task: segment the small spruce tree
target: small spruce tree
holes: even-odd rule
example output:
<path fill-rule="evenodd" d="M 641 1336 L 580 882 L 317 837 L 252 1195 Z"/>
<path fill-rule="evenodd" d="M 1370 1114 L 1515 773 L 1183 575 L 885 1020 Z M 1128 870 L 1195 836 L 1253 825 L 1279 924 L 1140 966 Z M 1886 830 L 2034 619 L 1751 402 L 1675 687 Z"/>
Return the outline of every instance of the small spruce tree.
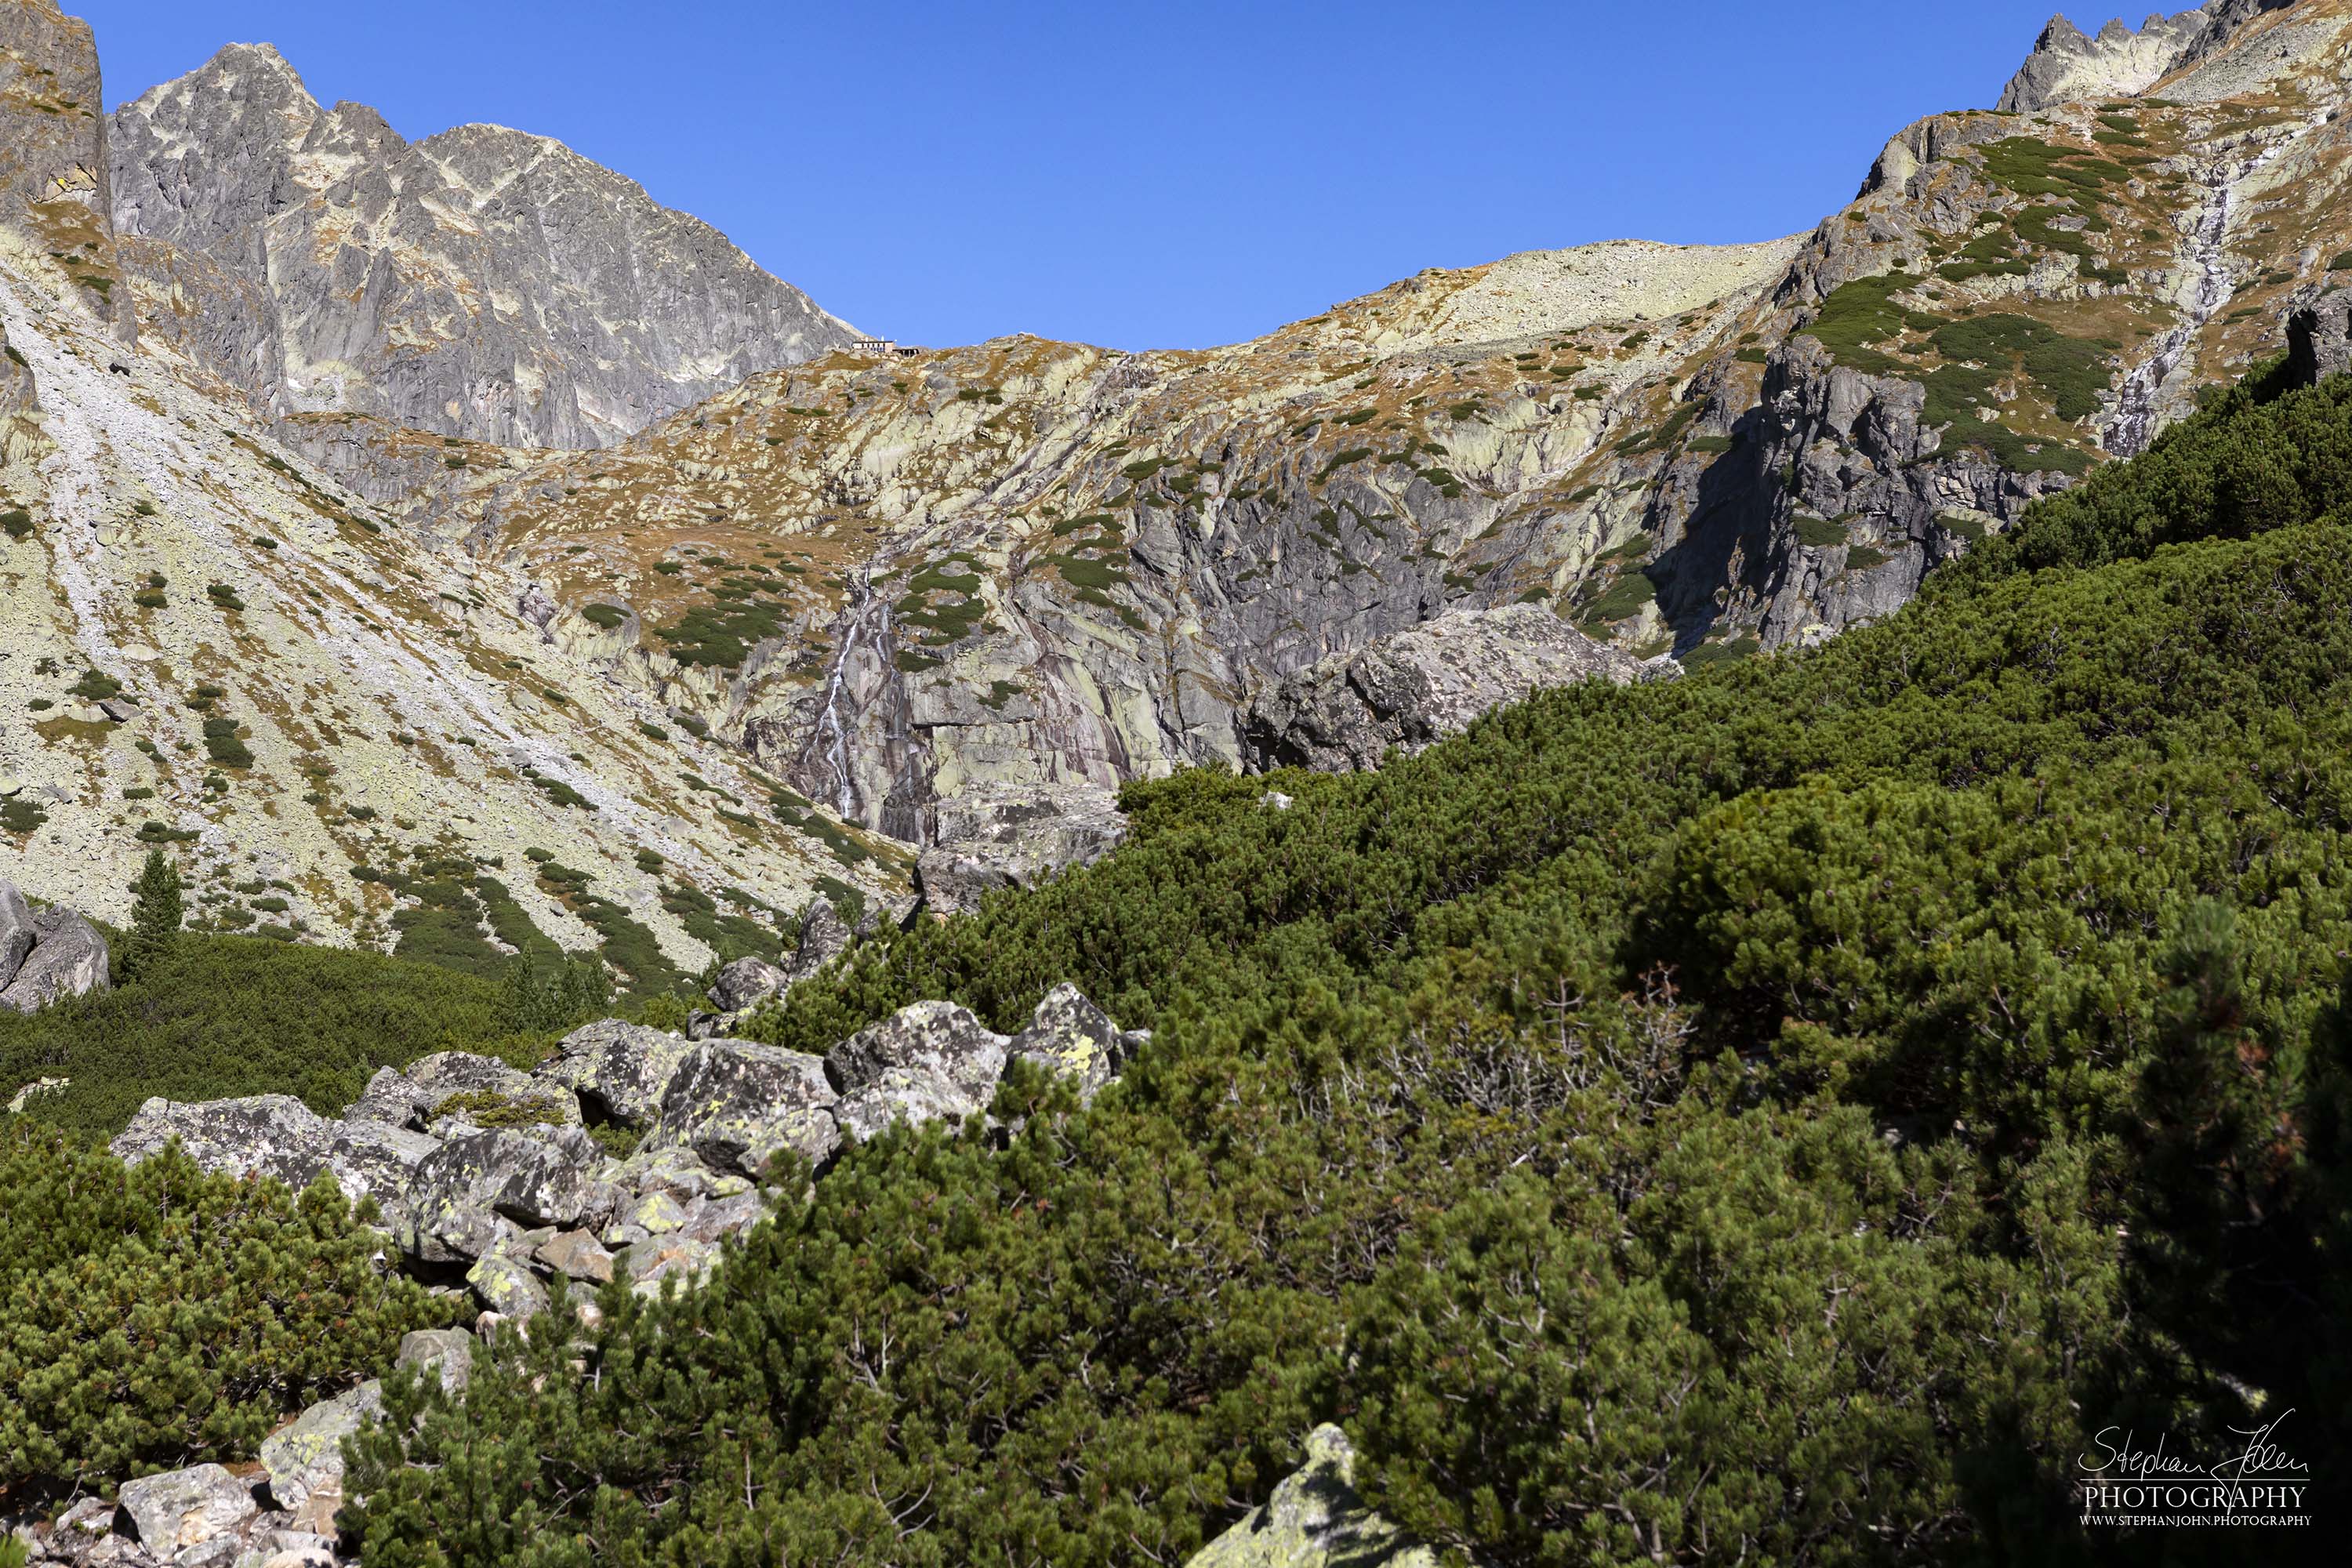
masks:
<path fill-rule="evenodd" d="M 152 849 L 134 888 L 135 900 L 125 966 L 131 979 L 146 978 L 168 956 L 178 939 L 184 917 L 183 881 L 175 868 L 158 847 Z"/>

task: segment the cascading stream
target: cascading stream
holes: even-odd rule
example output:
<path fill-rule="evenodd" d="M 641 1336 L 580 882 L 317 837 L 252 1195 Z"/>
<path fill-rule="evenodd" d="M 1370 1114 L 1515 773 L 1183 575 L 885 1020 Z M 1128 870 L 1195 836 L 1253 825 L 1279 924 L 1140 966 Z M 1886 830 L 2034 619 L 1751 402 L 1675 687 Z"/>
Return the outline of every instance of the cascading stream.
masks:
<path fill-rule="evenodd" d="M 2239 184 L 2278 157 L 2313 127 L 2306 125 L 2301 132 L 2274 142 L 2243 162 L 2217 163 L 2206 173 L 2207 198 L 2188 237 L 2182 259 L 2198 269 L 2197 284 L 2176 325 L 2156 338 L 2150 355 L 2130 372 L 2120 389 L 2117 411 L 2102 434 L 2102 447 L 2116 458 L 2130 458 L 2147 449 L 2157 435 L 2159 421 L 2158 393 L 2187 355 L 2198 334 L 2233 297 L 2235 286 L 2226 246 Z"/>
<path fill-rule="evenodd" d="M 853 611 L 829 676 L 824 703 L 811 744 L 829 754 L 835 778 L 835 809 L 845 821 L 855 821 L 857 795 L 850 757 L 849 729 L 841 710 L 849 666 L 863 638 L 871 646 L 878 658 L 886 652 L 882 645 L 888 633 L 888 605 L 872 593 L 870 568 L 853 585 Z"/>

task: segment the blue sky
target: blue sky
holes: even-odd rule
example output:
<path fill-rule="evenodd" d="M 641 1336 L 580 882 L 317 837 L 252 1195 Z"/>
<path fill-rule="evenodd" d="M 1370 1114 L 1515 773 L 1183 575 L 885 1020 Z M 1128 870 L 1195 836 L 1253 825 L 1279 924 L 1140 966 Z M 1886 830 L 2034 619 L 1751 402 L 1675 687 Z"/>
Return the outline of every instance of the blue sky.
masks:
<path fill-rule="evenodd" d="M 195 67 L 226 41 L 277 43 L 320 99 L 367 101 L 412 140 L 472 120 L 555 136 L 722 229 L 761 262 L 859 326 L 918 342 L 954 344 L 1018 331 L 1131 348 L 1202 346 L 1252 336 L 1417 270 L 1613 237 L 1707 243 L 1759 239 L 1807 227 L 1848 199 L 1887 135 L 1926 112 L 1990 104 L 2047 18 L 2052 0 L 1692 0 L 1416 5 L 877 3 L 806 5 L 766 0 L 64 0 L 96 27 L 111 104 Z"/>

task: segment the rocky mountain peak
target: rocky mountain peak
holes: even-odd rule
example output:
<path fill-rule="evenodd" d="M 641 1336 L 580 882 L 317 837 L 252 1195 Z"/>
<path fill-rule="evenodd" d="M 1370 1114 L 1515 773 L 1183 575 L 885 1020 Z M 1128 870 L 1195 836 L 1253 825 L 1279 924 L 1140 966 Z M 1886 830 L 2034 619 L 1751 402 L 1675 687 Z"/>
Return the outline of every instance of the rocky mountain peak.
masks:
<path fill-rule="evenodd" d="M 2305 0 L 2208 0 L 2203 6 L 2172 15 L 2152 14 L 2136 30 L 2119 19 L 2110 19 L 2094 38 L 2063 16 L 2053 16 L 2038 39 L 2033 52 L 2008 85 L 1995 107 L 2001 112 L 2031 113 L 2065 104 L 2140 95 L 2167 78 L 2236 47 L 2242 33 L 2269 14 L 2297 8 Z"/>
<path fill-rule="evenodd" d="M 2138 94 L 2168 72 L 2191 44 L 2203 37 L 2213 17 L 2206 8 L 2169 15 L 2151 15 L 2137 31 L 2118 19 L 2110 20 L 2095 37 L 2086 36 L 2064 16 L 2053 16 L 2037 40 L 2034 50 L 2005 89 L 1996 106 L 2002 112 L 2032 112 L 2059 104 Z"/>
<path fill-rule="evenodd" d="M 239 44 L 118 110 L 111 119 L 112 222 L 131 242 L 129 265 L 142 313 L 202 368 L 275 418 L 308 414 L 369 415 L 394 426 L 519 447 L 602 447 L 760 371 L 798 363 L 853 341 L 856 331 L 761 268 L 706 223 L 661 206 L 643 187 L 547 138 L 496 125 L 465 125 L 411 144 L 368 106 L 344 102 L 324 110 L 274 47 Z"/>

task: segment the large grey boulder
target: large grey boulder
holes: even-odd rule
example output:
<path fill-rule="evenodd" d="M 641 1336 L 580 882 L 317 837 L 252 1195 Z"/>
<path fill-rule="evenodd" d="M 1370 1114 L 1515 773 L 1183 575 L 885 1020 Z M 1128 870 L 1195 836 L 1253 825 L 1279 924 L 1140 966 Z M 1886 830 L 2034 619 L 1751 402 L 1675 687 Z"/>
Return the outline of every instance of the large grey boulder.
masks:
<path fill-rule="evenodd" d="M 154 1557 L 169 1561 L 182 1552 L 236 1533 L 260 1510 L 247 1485 L 215 1463 L 142 1478 L 124 1483 L 117 1495 L 133 1521 L 141 1544 Z"/>
<path fill-rule="evenodd" d="M 813 900 L 803 914 L 795 951 L 789 967 L 789 981 L 795 984 L 805 979 L 848 948 L 855 935 L 829 900 L 821 896 Z"/>
<path fill-rule="evenodd" d="M 341 1498 L 344 1471 L 341 1441 L 382 1415 L 383 1408 L 381 1382 L 371 1380 L 305 1410 L 295 1421 L 263 1441 L 259 1454 L 276 1505 L 307 1521 L 328 1524 Z"/>
<path fill-rule="evenodd" d="M 1354 1488 L 1354 1452 L 1345 1434 L 1334 1426 L 1324 1426 L 1309 1434 L 1301 1468 L 1277 1484 L 1266 1505 L 1252 1512 L 1190 1559 L 1186 1568 L 1436 1568 L 1436 1556 L 1370 1508 Z"/>
<path fill-rule="evenodd" d="M 1033 888 L 1056 872 L 1098 860 L 1124 838 L 1127 826 L 1112 791 L 1087 785 L 1064 784 L 1006 789 L 974 787 L 936 805 L 934 843 L 919 857 L 918 874 L 925 905 L 940 913 L 970 912 L 989 893 L 1007 888 Z"/>
<path fill-rule="evenodd" d="M 524 1259 L 495 1250 L 477 1260 L 465 1278 L 484 1310 L 516 1322 L 526 1322 L 546 1311 L 551 1304 L 548 1290 Z"/>
<path fill-rule="evenodd" d="M 1129 1057 L 1150 1038 L 1149 1030 L 1122 1031 L 1074 984 L 1065 982 L 1049 992 L 1035 1010 L 1031 1026 L 1008 1042 L 1009 1058 L 1032 1062 L 1054 1074 L 1076 1079 L 1082 1101 L 1089 1101 L 1121 1068 Z"/>
<path fill-rule="evenodd" d="M 918 1068 L 936 1074 L 964 1094 L 977 1096 L 991 1092 L 1001 1077 L 1006 1057 L 1006 1038 L 987 1029 L 968 1009 L 952 1002 L 928 1000 L 910 1005 L 835 1046 L 824 1058 L 825 1070 L 836 1088 L 845 1095 L 867 1088 L 895 1069 Z"/>
<path fill-rule="evenodd" d="M 532 1255 L 534 1261 L 547 1269 L 584 1284 L 600 1285 L 613 1278 L 614 1259 L 593 1233 L 583 1230 L 564 1230 L 535 1248 Z"/>
<path fill-rule="evenodd" d="M 31 910 L 28 922 L 33 941 L 4 988 L 0 988 L 0 1004 L 23 1013 L 32 1013 L 64 997 L 110 989 L 110 956 L 105 940 L 90 922 L 71 910 L 51 906 Z"/>
<path fill-rule="evenodd" d="M 1601 679 L 1622 685 L 1638 679 L 1641 665 L 1632 656 L 1579 633 L 1543 605 L 1516 605 L 1498 609 L 1457 612 L 1390 636 L 1353 653 L 1334 656 L 1286 677 L 1253 700 L 1244 723 L 1244 750 L 1250 766 L 1260 771 L 1294 764 L 1333 773 L 1375 769 L 1391 746 L 1413 751 L 1468 728 L 1472 721 L 1496 707 L 1521 700 L 1538 689 Z"/>
<path fill-rule="evenodd" d="M 478 1341 L 463 1329 L 415 1330 L 403 1337 L 394 1365 L 431 1373 L 445 1392 L 461 1395 L 469 1383 L 474 1352 Z"/>
<path fill-rule="evenodd" d="M 508 1129 L 484 1129 L 453 1137 L 421 1160 L 413 1173 L 402 1213 L 395 1219 L 393 1233 L 404 1252 L 424 1261 L 446 1263 L 481 1258 L 506 1234 L 501 1220 L 521 1226 L 572 1226 L 582 1219 L 593 1194 L 587 1168 L 595 1154 L 593 1143 L 571 1148 Z"/>
<path fill-rule="evenodd" d="M 712 1005 L 722 1012 L 740 1012 L 781 993 L 792 979 L 784 969 L 755 956 L 748 956 L 733 961 L 720 969 L 708 994 Z"/>
<path fill-rule="evenodd" d="M 439 1147 L 437 1139 L 382 1122 L 345 1122 L 320 1117 L 289 1095 L 267 1095 L 206 1102 L 173 1102 L 157 1096 L 147 1100 L 110 1146 L 115 1155 L 132 1164 L 158 1153 L 175 1138 L 201 1168 L 238 1176 L 266 1175 L 299 1191 L 323 1172 L 331 1174 L 349 1201 L 373 1196 L 389 1216 L 400 1210 L 420 1163 Z"/>
<path fill-rule="evenodd" d="M 839 1145 L 840 1132 L 831 1109 L 838 1098 L 821 1058 L 776 1047 L 730 1041 L 708 1041 L 692 1047 L 667 1089 L 658 1115 L 641 1149 L 649 1154 L 670 1149 L 688 1150 L 709 1168 L 758 1177 L 772 1156 L 788 1148 L 821 1165 Z"/>
<path fill-rule="evenodd" d="M 658 1296 L 664 1281 L 675 1278 L 682 1288 L 701 1282 L 723 1255 L 718 1242 L 697 1239 L 683 1234 L 675 1234 L 632 1244 L 616 1258 L 616 1268 L 630 1282 L 634 1294 L 649 1298 Z"/>
<path fill-rule="evenodd" d="M 835 1047 L 824 1059 L 826 1074 L 843 1097 L 835 1111 L 844 1127 L 866 1141 L 896 1121 L 916 1125 L 944 1117 L 967 1118 L 985 1110 L 1007 1060 L 1007 1039 L 988 1030 L 966 1008 L 943 1001 L 926 1001 L 911 1005 Z"/>
<path fill-rule="evenodd" d="M 160 1152 L 175 1138 L 203 1168 L 242 1177 L 258 1173 L 276 1174 L 289 1169 L 297 1158 L 313 1161 L 312 1174 L 323 1163 L 327 1121 L 290 1095 L 266 1095 L 205 1102 L 175 1102 L 158 1096 L 144 1100 L 127 1127 L 109 1145 L 113 1155 L 131 1164 Z"/>
<path fill-rule="evenodd" d="M 432 1092 L 393 1068 L 380 1068 L 368 1082 L 360 1098 L 345 1109 L 342 1118 L 348 1122 L 373 1122 L 421 1131 L 428 1119 L 427 1113 L 436 1101 Z"/>
<path fill-rule="evenodd" d="M 618 1019 L 607 1019 L 583 1026 L 564 1037 L 556 1056 L 535 1070 L 537 1078 L 565 1087 L 596 1114 L 628 1127 L 644 1128 L 655 1119 L 670 1079 L 694 1046 L 674 1034 Z"/>

